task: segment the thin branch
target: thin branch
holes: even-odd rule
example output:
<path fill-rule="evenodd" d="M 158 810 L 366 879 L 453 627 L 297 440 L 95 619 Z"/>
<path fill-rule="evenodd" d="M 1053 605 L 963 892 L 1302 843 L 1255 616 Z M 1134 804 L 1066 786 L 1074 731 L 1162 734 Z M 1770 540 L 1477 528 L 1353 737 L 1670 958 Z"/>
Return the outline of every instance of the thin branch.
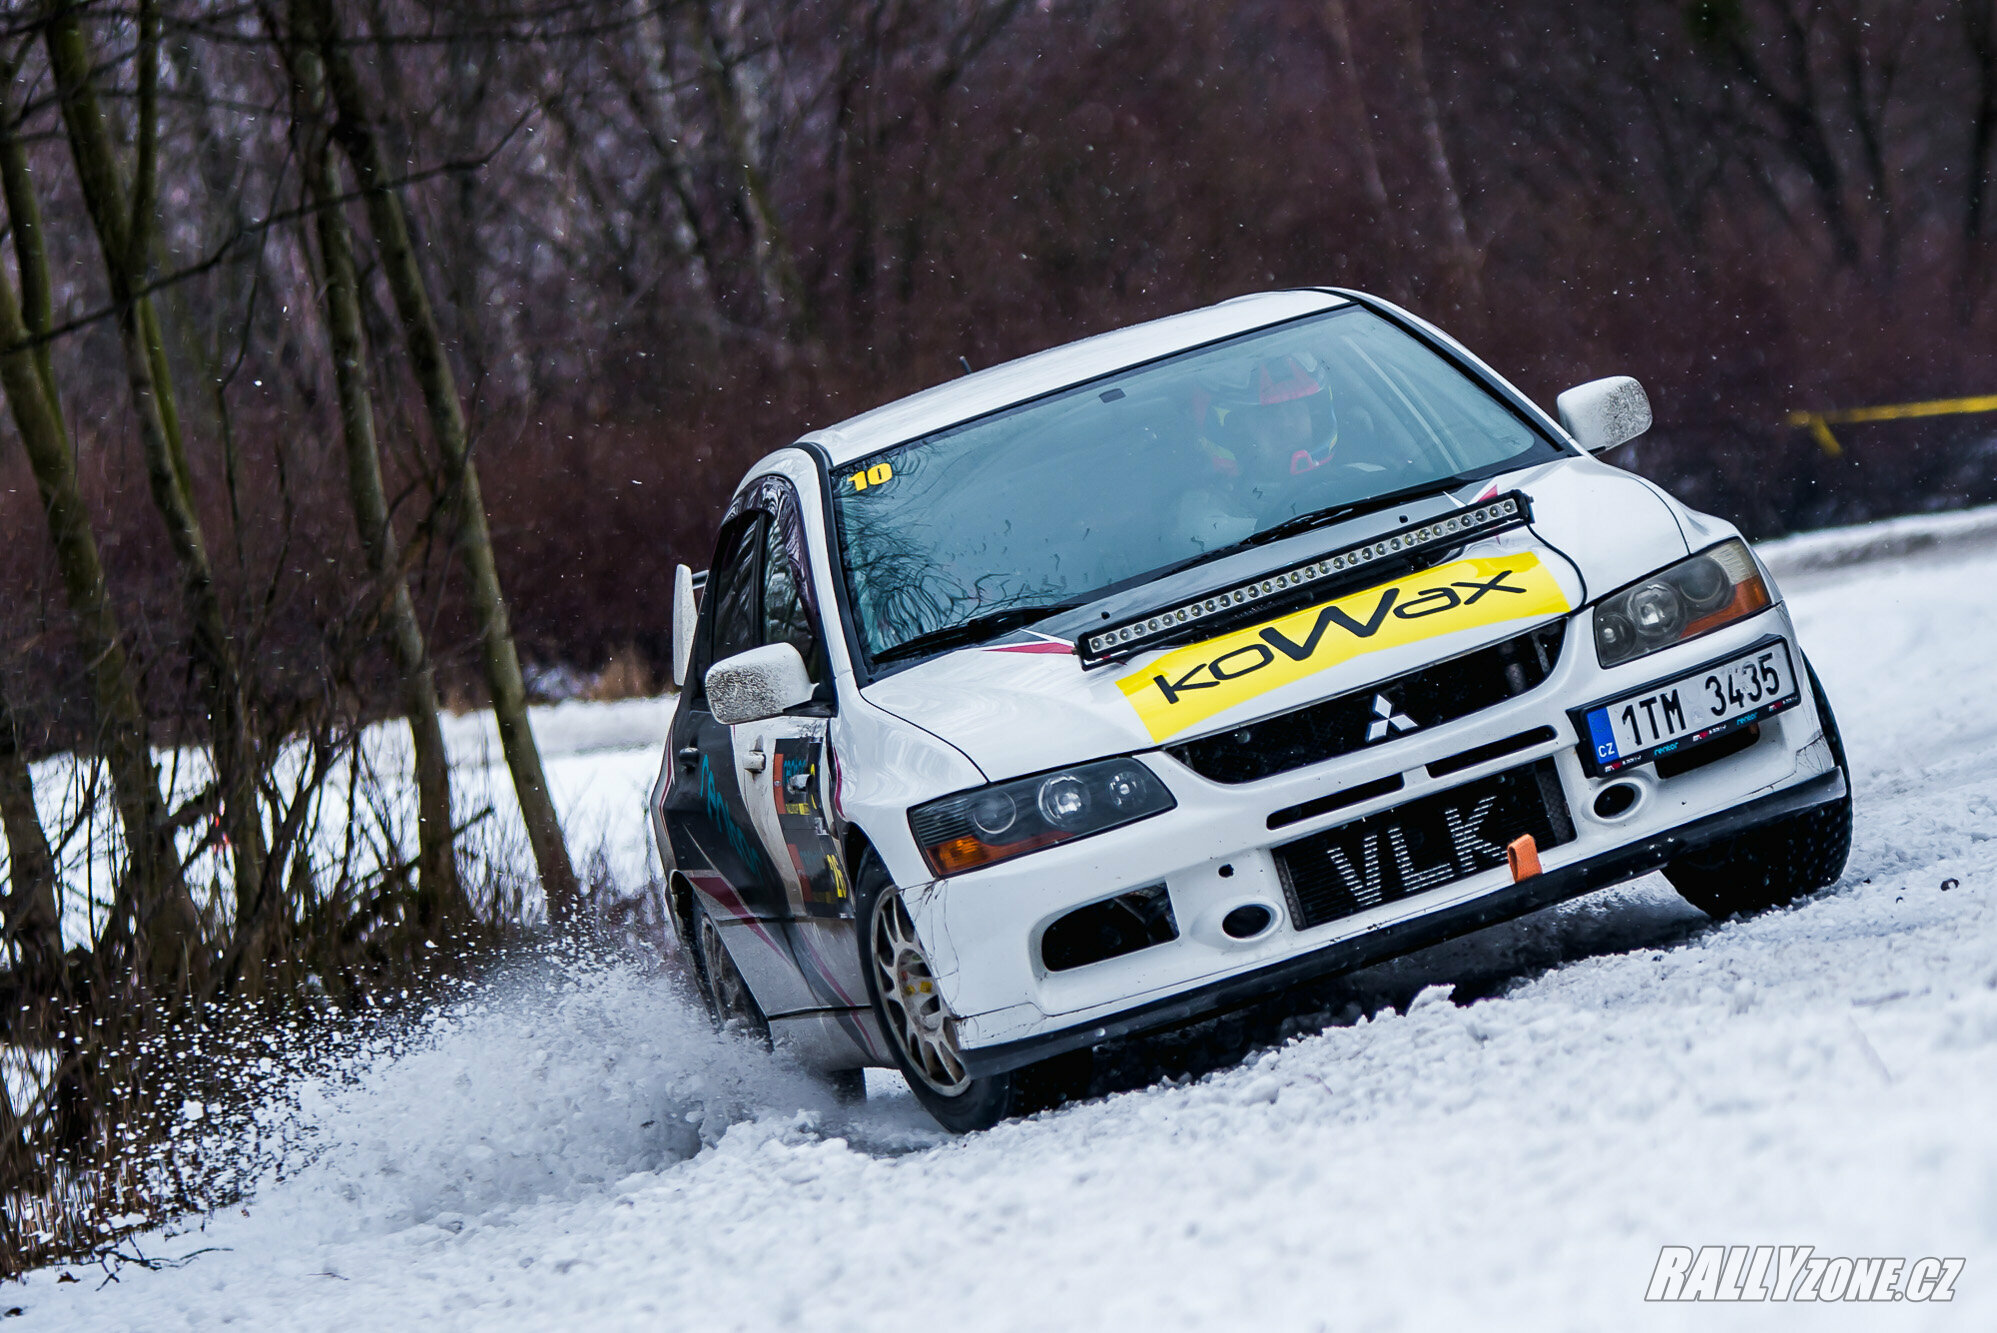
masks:
<path fill-rule="evenodd" d="M 130 295 L 133 302 L 208 272 L 225 262 L 237 247 L 268 230 L 313 215 L 325 208 L 341 207 L 365 198 L 362 191 L 350 191 L 330 200 L 287 208 L 257 221 L 241 225 L 203 259 L 149 281 L 135 288 Z M 538 108 L 531 108 L 522 114 L 491 149 L 475 157 L 450 161 L 400 177 L 389 183 L 389 188 L 398 189 L 440 176 L 472 173 L 483 169 L 501 152 Z M 116 302 L 73 318 L 17 342 L 0 347 L 0 357 L 20 350 L 32 349 L 121 313 L 125 305 Z"/>

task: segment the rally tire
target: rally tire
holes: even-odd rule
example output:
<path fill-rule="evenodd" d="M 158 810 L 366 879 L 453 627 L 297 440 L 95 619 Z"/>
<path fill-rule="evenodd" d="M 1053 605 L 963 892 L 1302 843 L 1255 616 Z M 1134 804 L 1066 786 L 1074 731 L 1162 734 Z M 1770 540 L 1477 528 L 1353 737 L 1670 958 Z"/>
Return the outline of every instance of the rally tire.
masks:
<path fill-rule="evenodd" d="M 872 1008 L 895 1065 L 924 1109 L 944 1127 L 957 1134 L 987 1129 L 1014 1112 L 1014 1079 L 1009 1075 L 970 1078 L 955 1056 L 954 1021 L 943 1005 L 898 890 L 875 854 L 867 851 L 854 877 L 860 962 Z"/>
<path fill-rule="evenodd" d="M 861 924 L 861 972 L 867 976 L 867 996 L 897 1068 L 924 1109 L 953 1134 L 993 1128 L 1004 1117 L 1044 1111 L 1086 1094 L 1094 1066 L 1086 1049 L 1005 1074 L 970 1079 L 955 1061 L 955 1022 L 938 994 L 920 987 L 931 975 L 899 891 L 876 855 L 868 851 L 852 881 Z M 947 1051 L 934 1048 L 938 1041 L 947 1043 Z"/>
<path fill-rule="evenodd" d="M 1846 777 L 1846 792 L 1834 801 L 1787 816 L 1675 860 L 1664 868 L 1665 876 L 1682 897 L 1715 919 L 1768 910 L 1835 884 L 1844 871 L 1851 843 L 1852 807 L 1849 771 L 1841 736 L 1829 702 L 1814 671 L 1806 661 L 1806 672 L 1835 764 Z"/>
<path fill-rule="evenodd" d="M 860 960 L 870 1002 L 894 1062 L 920 1103 L 939 1124 L 957 1134 L 987 1129 L 1005 1118 L 1047 1109 L 1085 1093 L 1093 1067 L 1087 1050 L 1005 1074 L 971 1078 L 956 1058 L 953 1021 L 936 990 L 924 986 L 934 981 L 900 895 L 877 857 L 869 850 L 854 877 Z"/>
<path fill-rule="evenodd" d="M 716 1027 L 721 1030 L 738 1032 L 756 1038 L 768 1046 L 771 1038 L 770 1027 L 753 994 L 726 949 L 717 923 L 696 894 L 692 907 L 693 953 L 700 990 Z"/>

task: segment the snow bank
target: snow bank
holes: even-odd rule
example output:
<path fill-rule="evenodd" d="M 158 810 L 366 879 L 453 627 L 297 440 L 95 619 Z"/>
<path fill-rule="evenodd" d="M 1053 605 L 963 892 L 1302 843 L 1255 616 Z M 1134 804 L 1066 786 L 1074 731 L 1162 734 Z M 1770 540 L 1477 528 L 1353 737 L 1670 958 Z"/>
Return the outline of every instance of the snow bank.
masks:
<path fill-rule="evenodd" d="M 1778 577 L 1788 574 L 1836 568 L 1927 551 L 1988 543 L 1997 540 L 1997 505 L 1962 510 L 1909 516 L 1811 532 L 1757 544 L 1756 549 Z"/>
<path fill-rule="evenodd" d="M 668 697 L 655 697 L 596 703 L 575 700 L 529 708 L 529 721 L 544 759 L 634 748 L 656 748 L 664 744 L 674 704 Z M 455 762 L 503 764 L 495 720 L 490 710 L 444 717 L 445 742 Z"/>

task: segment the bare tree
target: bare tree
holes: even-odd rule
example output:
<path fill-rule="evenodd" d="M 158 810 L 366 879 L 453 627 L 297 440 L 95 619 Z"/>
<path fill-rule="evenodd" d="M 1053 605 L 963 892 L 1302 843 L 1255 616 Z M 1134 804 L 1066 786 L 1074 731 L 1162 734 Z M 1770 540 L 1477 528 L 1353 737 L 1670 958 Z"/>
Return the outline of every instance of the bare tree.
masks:
<path fill-rule="evenodd" d="M 1350 145 L 1358 160 L 1363 193 L 1381 226 L 1392 226 L 1393 210 L 1380 168 L 1372 121 L 1360 79 L 1346 0 L 1323 0 L 1318 14 L 1332 40 L 1338 66 L 1337 79 L 1346 128 L 1341 138 Z"/>
<path fill-rule="evenodd" d="M 1827 100 L 1812 53 L 1813 32 L 1821 13 L 1820 7 L 1788 0 L 1769 0 L 1772 35 L 1751 34 L 1743 5 L 1698 5 L 1692 11 L 1694 36 L 1731 77 L 1750 115 L 1767 115 L 1772 129 L 1761 138 L 1772 158 L 1799 168 L 1807 180 L 1829 233 L 1837 261 L 1847 266 L 1858 264 L 1861 246 L 1848 204 L 1846 175 L 1826 120 Z"/>
<path fill-rule="evenodd" d="M 306 0 L 317 33 L 336 115 L 332 132 L 355 170 L 366 204 L 376 249 L 400 319 L 405 349 L 428 413 L 434 444 L 444 460 L 455 526 L 455 544 L 466 573 L 499 734 L 539 872 L 551 923 L 565 929 L 578 919 L 580 892 L 527 715 L 525 689 L 498 573 L 479 478 L 455 381 L 404 215 L 348 45 L 344 42 L 329 0 Z"/>
<path fill-rule="evenodd" d="M 410 731 L 418 796 L 419 874 L 419 925 L 431 937 L 463 925 L 469 914 L 455 863 L 449 764 L 438 716 L 439 708 L 434 671 L 405 575 L 404 557 L 391 520 L 383 482 L 355 260 L 342 203 L 343 191 L 328 132 L 330 109 L 319 52 L 320 36 L 310 0 L 291 0 L 291 39 L 283 46 L 295 81 L 294 137 L 321 253 L 323 310 L 334 373 L 345 453 L 348 494 L 399 682 L 402 710 Z"/>
<path fill-rule="evenodd" d="M 801 283 L 785 226 L 777 212 L 761 160 L 753 116 L 753 100 L 743 87 L 743 61 L 734 52 L 713 0 L 694 0 L 690 7 L 694 43 L 706 91 L 714 109 L 721 141 L 738 180 L 741 209 L 748 220 L 753 266 L 764 302 L 776 324 L 792 342 L 807 342 L 813 337 L 814 317 Z"/>
<path fill-rule="evenodd" d="M 1479 319 L 1485 306 L 1482 272 L 1483 256 L 1472 240 L 1441 119 L 1441 112 L 1429 79 L 1424 46 L 1424 17 L 1421 0 L 1398 0 L 1402 22 L 1401 51 L 1406 79 L 1417 108 L 1425 151 L 1424 158 L 1441 220 L 1445 253 L 1459 297 Z"/>
<path fill-rule="evenodd" d="M 60 913 L 53 856 L 37 812 L 32 780 L 19 741 L 13 707 L 0 695 L 0 828 L 4 828 L 9 858 L 6 884 L 0 892 L 0 957 L 14 955 L 15 994 L 58 995 L 64 988 Z"/>
<path fill-rule="evenodd" d="M 111 131 L 93 85 L 96 61 L 75 0 L 47 0 L 45 40 L 84 202 L 101 251 L 117 318 L 131 405 L 138 422 L 151 496 L 168 534 L 191 624 L 193 657 L 206 686 L 219 809 L 233 859 L 237 920 L 255 920 L 265 892 L 265 832 L 249 701 L 198 515 L 161 324 L 145 287 L 152 268 L 154 210 L 159 177 L 158 132 L 159 17 L 155 0 L 139 0 L 135 165 L 128 187 Z"/>
<path fill-rule="evenodd" d="M 20 117 L 11 97 L 0 111 L 0 179 L 4 186 L 22 296 L 0 275 L 0 382 L 33 472 L 68 605 L 81 645 L 91 691 L 97 742 L 106 756 L 125 837 L 127 864 L 113 914 L 114 930 L 131 931 L 141 973 L 163 980 L 197 964 L 201 928 L 181 870 L 149 745 L 148 727 L 87 507 L 79 485 L 74 453 L 63 417 L 49 352 L 52 323 L 51 282 L 39 202 L 22 141 Z M 14 66 L 9 63 L 7 85 L 11 94 Z"/>

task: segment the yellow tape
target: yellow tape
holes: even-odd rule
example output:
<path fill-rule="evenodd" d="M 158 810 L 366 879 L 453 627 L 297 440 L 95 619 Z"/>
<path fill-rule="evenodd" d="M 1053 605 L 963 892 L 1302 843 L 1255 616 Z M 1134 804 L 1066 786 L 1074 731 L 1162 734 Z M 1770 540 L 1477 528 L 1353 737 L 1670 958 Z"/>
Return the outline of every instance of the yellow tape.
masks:
<path fill-rule="evenodd" d="M 1823 450 L 1832 457 L 1842 456 L 1842 447 L 1828 428 L 1830 424 L 1850 424 L 1948 415 L 1997 412 L 1997 394 L 1820 412 L 1796 411 L 1789 413 L 1786 421 L 1790 426 L 1807 428 Z"/>
<path fill-rule="evenodd" d="M 1829 429 L 1822 415 L 1811 413 L 1792 413 L 1789 419 L 1789 424 L 1797 426 L 1806 426 L 1810 431 L 1814 439 L 1828 456 L 1835 458 L 1842 456 L 1843 451 L 1839 442 Z"/>
<path fill-rule="evenodd" d="M 1154 740 L 1164 740 L 1204 720 L 1275 689 L 1365 654 L 1465 629 L 1566 611 L 1572 606 L 1553 575 L 1534 554 L 1461 560 L 1171 652 L 1117 682 Z"/>

